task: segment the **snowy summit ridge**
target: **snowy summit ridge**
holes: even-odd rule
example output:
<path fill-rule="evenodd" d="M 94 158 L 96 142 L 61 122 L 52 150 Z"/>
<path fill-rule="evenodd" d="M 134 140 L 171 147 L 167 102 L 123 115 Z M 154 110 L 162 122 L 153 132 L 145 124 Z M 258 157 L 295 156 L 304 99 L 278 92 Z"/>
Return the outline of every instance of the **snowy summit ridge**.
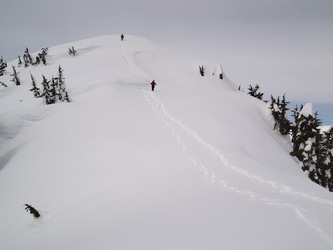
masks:
<path fill-rule="evenodd" d="M 17 67 L 18 60 L 8 63 L 7 73 L 0 78 L 8 87 L 0 87 L 0 198 L 1 202 L 0 249 L 206 249 L 333 249 L 333 198 L 328 191 L 310 181 L 290 155 L 290 141 L 273 130 L 273 119 L 266 104 L 238 90 L 218 64 L 190 60 L 166 50 L 142 38 L 126 35 L 123 42 L 118 35 L 88 39 L 49 48 L 46 65 Z M 45 105 L 42 98 L 35 98 L 32 92 L 31 74 L 40 87 L 44 77 L 50 79 L 56 75 L 60 65 L 63 70 L 65 83 L 71 102 Z M 34 220 L 24 209 L 23 204 L 30 204 L 40 212 L 40 218 Z M 15 66 L 22 85 L 16 87 L 11 81 L 11 65 Z M 78 53 L 73 57 L 67 53 L 72 46 Z M 152 93 L 149 83 L 156 80 L 156 89 Z M 199 74 L 199 66 L 204 66 L 204 77 Z"/>

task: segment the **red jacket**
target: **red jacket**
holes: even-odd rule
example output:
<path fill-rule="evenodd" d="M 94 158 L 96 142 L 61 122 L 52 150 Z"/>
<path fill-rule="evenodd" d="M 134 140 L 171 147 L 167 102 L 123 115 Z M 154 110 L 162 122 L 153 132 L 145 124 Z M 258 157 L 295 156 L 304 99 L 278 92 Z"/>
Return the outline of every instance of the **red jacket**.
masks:
<path fill-rule="evenodd" d="M 157 85 L 154 80 L 151 82 L 152 87 L 153 86 Z"/>

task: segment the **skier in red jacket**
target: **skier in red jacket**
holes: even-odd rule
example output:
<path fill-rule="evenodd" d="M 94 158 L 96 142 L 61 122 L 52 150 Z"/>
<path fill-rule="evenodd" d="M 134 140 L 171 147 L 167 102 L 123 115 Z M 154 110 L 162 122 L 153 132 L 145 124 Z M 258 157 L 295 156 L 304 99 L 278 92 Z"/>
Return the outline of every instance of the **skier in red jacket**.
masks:
<path fill-rule="evenodd" d="M 154 91 L 155 86 L 157 85 L 154 79 L 151 83 L 152 92 L 153 91 Z"/>

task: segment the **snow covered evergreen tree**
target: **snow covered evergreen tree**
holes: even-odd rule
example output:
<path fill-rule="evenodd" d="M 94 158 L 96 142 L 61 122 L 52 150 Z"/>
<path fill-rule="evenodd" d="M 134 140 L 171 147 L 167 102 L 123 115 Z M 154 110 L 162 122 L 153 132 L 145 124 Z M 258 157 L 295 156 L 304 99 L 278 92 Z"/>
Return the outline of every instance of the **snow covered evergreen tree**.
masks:
<path fill-rule="evenodd" d="M 40 90 L 37 86 L 36 83 L 35 79 L 31 73 L 30 74 L 32 82 L 32 87 L 33 85 L 32 89 L 29 90 L 32 91 L 33 91 L 35 97 L 37 98 L 41 97 Z"/>
<path fill-rule="evenodd" d="M 39 52 L 36 58 L 36 64 L 40 64 L 42 61 L 43 65 L 46 65 L 46 57 L 48 52 L 48 48 L 42 48 L 40 54 Z"/>
<path fill-rule="evenodd" d="M 67 91 L 66 92 L 65 83 L 65 79 L 63 75 L 63 70 L 59 64 L 58 70 L 58 74 L 57 77 L 53 78 L 55 90 L 55 94 L 57 98 L 57 100 L 64 102 L 65 101 L 70 102 Z"/>
<path fill-rule="evenodd" d="M 36 55 L 35 64 L 36 65 L 40 64 L 40 60 L 41 62 L 39 55 L 37 57 Z"/>
<path fill-rule="evenodd" d="M 333 191 L 333 180 L 332 176 L 333 172 L 332 159 L 332 138 L 331 131 L 327 133 L 322 133 L 320 129 L 321 123 L 317 116 L 317 112 L 313 114 L 309 111 L 305 111 L 303 106 L 299 111 L 297 107 L 293 111 L 294 123 L 291 127 L 293 148 L 291 155 L 296 156 L 302 165 L 302 170 L 308 173 L 309 178 L 316 183 L 332 191 Z"/>
<path fill-rule="evenodd" d="M 21 67 L 22 65 L 22 61 L 20 56 L 18 56 L 18 67 Z"/>
<path fill-rule="evenodd" d="M 282 135 L 288 135 L 290 131 L 290 122 L 287 118 L 287 111 L 289 110 L 287 107 L 288 103 L 285 98 L 284 94 L 281 101 L 279 96 L 276 100 L 272 95 L 271 97 L 271 101 L 270 108 L 275 121 L 274 129 L 278 129 Z"/>
<path fill-rule="evenodd" d="M 3 58 L 1 56 L 0 61 L 0 76 L 3 76 L 7 67 L 7 64 Z"/>
<path fill-rule="evenodd" d="M 10 75 L 13 77 L 11 81 L 15 83 L 17 86 L 21 84 L 19 79 L 18 76 L 18 75 L 14 66 L 12 66 L 13 72 L 14 73 Z"/>
<path fill-rule="evenodd" d="M 34 65 L 33 59 L 32 58 L 29 52 L 29 50 L 27 47 L 26 49 L 23 56 L 24 64 L 25 67 L 28 67 L 30 65 Z"/>
<path fill-rule="evenodd" d="M 326 172 L 327 172 L 328 183 L 327 183 L 329 191 L 333 192 L 333 126 L 326 132 L 324 132 L 324 134 L 323 143 L 322 143 L 326 153 L 327 168 Z"/>
<path fill-rule="evenodd" d="M 305 114 L 301 112 L 304 108 L 302 105 L 300 111 L 297 106 L 293 111 L 294 123 L 291 127 L 292 135 L 293 150 L 291 153 L 292 155 L 297 157 L 300 161 L 304 160 L 306 156 L 305 149 L 309 150 L 311 148 L 311 144 L 314 142 L 316 135 L 320 132 L 319 127 L 320 124 L 318 119 L 316 116 L 314 117 L 310 114 Z M 303 168 L 304 172 L 309 170 L 306 165 Z"/>
<path fill-rule="evenodd" d="M 254 88 L 252 85 L 249 85 L 248 91 L 249 90 L 248 94 L 260 100 L 263 100 L 263 96 L 264 94 L 259 91 L 260 88 L 258 84 L 256 84 Z"/>
<path fill-rule="evenodd" d="M 77 52 L 74 48 L 72 45 L 72 47 L 67 49 L 69 49 L 69 53 L 68 51 L 69 55 L 72 55 L 74 57 L 75 56 Z"/>
<path fill-rule="evenodd" d="M 52 93 L 52 89 L 49 83 L 50 83 L 50 80 L 47 80 L 45 76 L 44 75 L 42 76 L 43 80 L 42 83 L 41 83 L 43 87 L 43 91 L 41 95 L 40 96 L 44 98 L 45 104 L 49 105 L 50 104 L 54 104 L 55 102 L 55 97 Z"/>

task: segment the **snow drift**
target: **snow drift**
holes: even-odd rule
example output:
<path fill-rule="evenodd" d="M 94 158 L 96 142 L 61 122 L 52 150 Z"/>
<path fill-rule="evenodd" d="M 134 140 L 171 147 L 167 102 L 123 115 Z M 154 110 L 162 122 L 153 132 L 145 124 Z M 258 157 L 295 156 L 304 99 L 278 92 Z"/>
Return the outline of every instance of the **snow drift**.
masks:
<path fill-rule="evenodd" d="M 48 48 L 47 65 L 16 68 L 22 84 L 18 87 L 9 82 L 11 65 L 17 66 L 17 61 L 8 63 L 7 74 L 0 79 L 9 86 L 0 88 L 0 218 L 0 249 L 11 249 L 206 249 L 333 249 L 333 197 L 327 190 L 311 182 L 289 153 L 291 146 L 289 140 L 273 130 L 274 121 L 266 104 L 238 90 L 234 83 L 221 71 L 221 65 L 183 58 L 140 37 L 126 36 L 123 42 L 119 36 L 104 36 Z M 40 84 L 43 75 L 49 79 L 56 74 L 59 64 L 63 68 L 67 90 L 72 102 L 45 105 L 41 98 L 34 98 L 31 89 L 30 72 Z M 23 209 L 26 203 L 34 206 L 42 215 L 36 220 Z M 68 55 L 68 49 L 71 45 L 78 51 L 75 57 Z M 152 93 L 149 84 L 154 79 L 157 83 L 156 90 Z M 203 64 L 206 76 L 200 76 L 198 68 Z M 218 78 L 223 73 L 223 79 Z"/>

